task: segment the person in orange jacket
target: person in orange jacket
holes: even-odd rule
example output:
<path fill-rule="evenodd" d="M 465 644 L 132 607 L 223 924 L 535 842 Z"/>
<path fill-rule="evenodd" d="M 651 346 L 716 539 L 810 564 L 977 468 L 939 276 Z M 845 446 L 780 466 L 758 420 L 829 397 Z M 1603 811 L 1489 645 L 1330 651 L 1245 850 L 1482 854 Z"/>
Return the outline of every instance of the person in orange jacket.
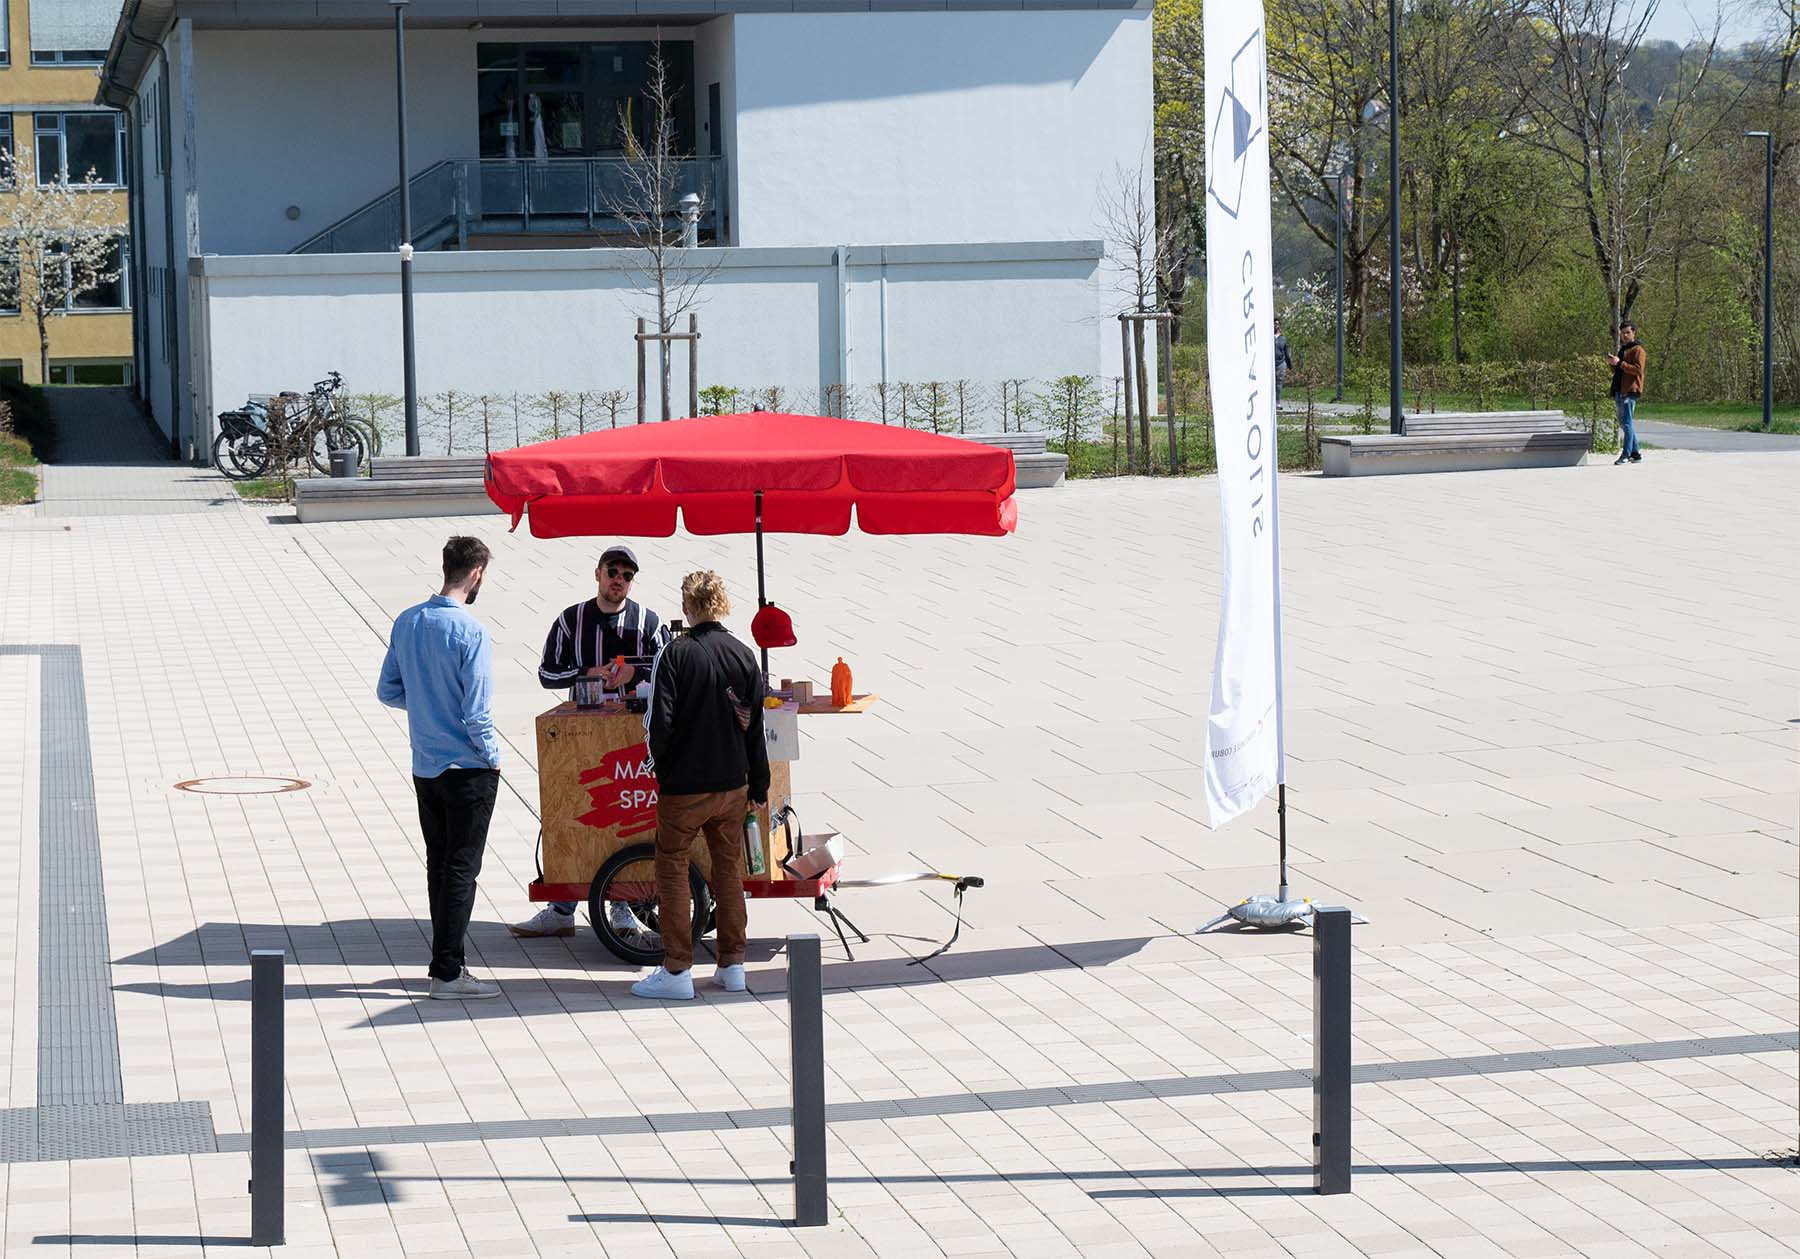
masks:
<path fill-rule="evenodd" d="M 1635 327 L 1629 320 L 1621 322 L 1619 333 L 1621 343 L 1617 352 L 1606 359 L 1613 369 L 1611 395 L 1615 401 L 1621 436 L 1621 452 L 1614 465 L 1642 461 L 1635 429 L 1635 408 L 1643 392 L 1647 359 L 1645 349 L 1637 339 Z"/>

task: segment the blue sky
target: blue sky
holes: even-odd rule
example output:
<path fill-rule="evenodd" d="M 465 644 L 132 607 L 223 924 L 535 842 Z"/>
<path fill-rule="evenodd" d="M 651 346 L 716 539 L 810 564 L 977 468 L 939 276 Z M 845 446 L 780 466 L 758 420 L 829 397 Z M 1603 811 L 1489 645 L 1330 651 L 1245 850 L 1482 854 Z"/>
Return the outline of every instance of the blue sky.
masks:
<path fill-rule="evenodd" d="M 1708 31 L 1722 6 L 1727 13 L 1722 39 L 1726 46 L 1733 47 L 1760 35 L 1767 26 L 1767 16 L 1773 8 L 1767 0 L 1754 0 L 1750 3 L 1728 3 L 1721 5 L 1720 0 L 1663 0 L 1649 30 L 1650 37 L 1685 42 L 1693 33 L 1696 21 Z"/>

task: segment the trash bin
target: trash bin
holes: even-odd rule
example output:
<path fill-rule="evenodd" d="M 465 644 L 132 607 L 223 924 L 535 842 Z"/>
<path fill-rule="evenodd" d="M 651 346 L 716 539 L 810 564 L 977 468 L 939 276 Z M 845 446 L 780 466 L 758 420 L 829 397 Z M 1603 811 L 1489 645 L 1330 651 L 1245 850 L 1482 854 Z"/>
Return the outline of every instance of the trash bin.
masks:
<path fill-rule="evenodd" d="M 360 452 L 354 447 L 331 450 L 329 455 L 330 475 L 335 478 L 344 478 L 355 477 L 358 472 Z"/>

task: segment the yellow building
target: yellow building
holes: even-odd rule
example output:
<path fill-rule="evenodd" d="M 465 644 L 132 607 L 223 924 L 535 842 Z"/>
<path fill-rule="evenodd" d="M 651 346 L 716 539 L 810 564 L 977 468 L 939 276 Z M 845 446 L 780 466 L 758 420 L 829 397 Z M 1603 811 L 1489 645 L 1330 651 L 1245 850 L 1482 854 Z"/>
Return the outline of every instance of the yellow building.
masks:
<path fill-rule="evenodd" d="M 93 170 L 103 190 L 91 194 L 116 199 L 116 221 L 126 222 L 128 163 L 121 114 L 95 105 L 98 68 L 103 63 L 122 0 L 0 0 L 0 146 L 14 153 L 18 178 L 46 183 L 64 175 L 77 183 Z M 133 364 L 131 268 L 123 257 L 118 280 L 72 300 L 68 311 L 49 320 L 49 384 L 133 384 Z M 0 375 L 41 383 L 39 335 L 34 317 L 14 309 L 0 309 Z M 0 199 L 14 195 L 0 188 Z"/>

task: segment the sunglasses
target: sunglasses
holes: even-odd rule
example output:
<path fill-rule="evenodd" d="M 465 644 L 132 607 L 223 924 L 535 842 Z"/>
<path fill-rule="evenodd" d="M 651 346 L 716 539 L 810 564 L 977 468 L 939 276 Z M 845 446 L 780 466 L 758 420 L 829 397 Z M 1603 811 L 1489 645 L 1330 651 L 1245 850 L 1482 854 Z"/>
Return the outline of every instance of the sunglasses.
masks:
<path fill-rule="evenodd" d="M 637 573 L 635 569 L 613 565 L 608 565 L 605 569 L 606 575 L 611 578 L 621 578 L 628 582 L 634 580 Z"/>

